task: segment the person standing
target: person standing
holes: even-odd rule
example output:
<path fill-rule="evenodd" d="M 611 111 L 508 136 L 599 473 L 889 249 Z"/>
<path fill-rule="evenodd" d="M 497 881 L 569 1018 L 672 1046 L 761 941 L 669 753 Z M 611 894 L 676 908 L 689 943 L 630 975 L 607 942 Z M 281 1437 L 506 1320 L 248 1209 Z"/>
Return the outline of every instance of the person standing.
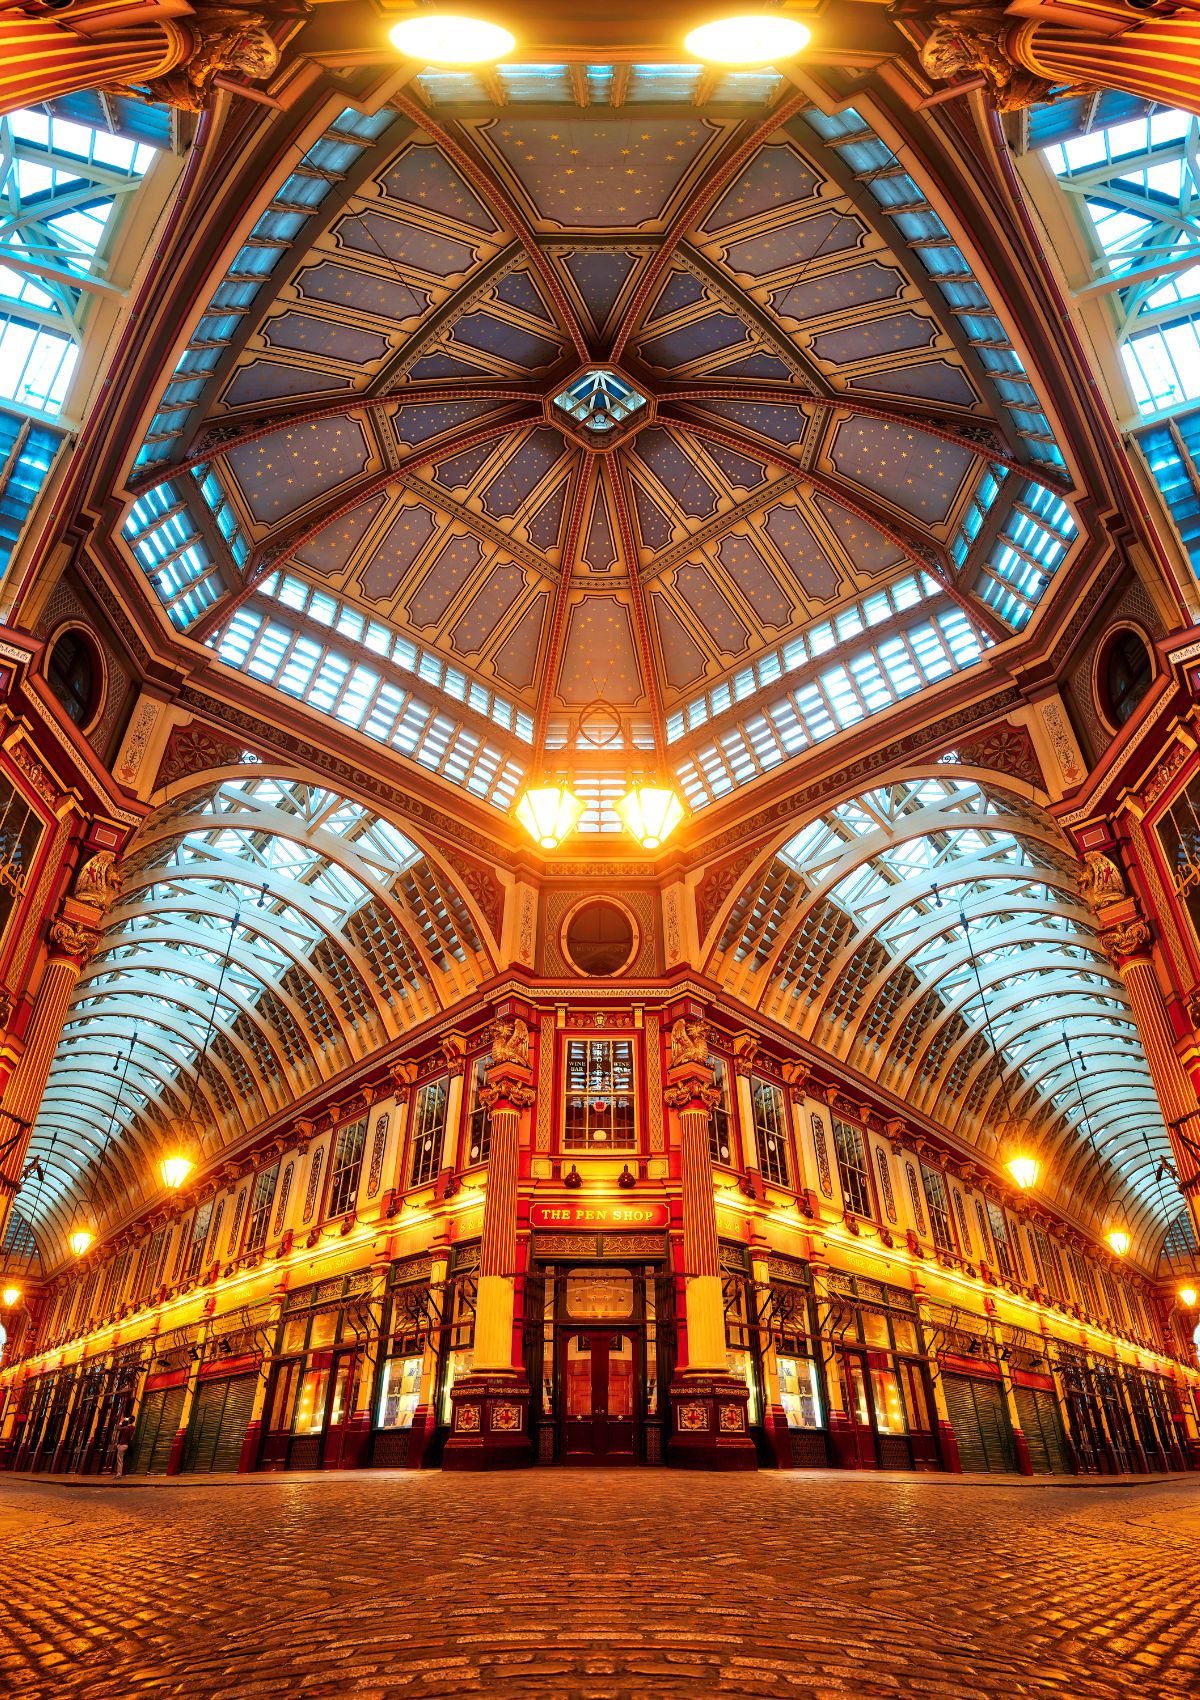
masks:
<path fill-rule="evenodd" d="M 116 1430 L 115 1447 L 115 1474 L 118 1478 L 123 1477 L 126 1472 L 126 1463 L 128 1452 L 134 1436 L 134 1426 L 128 1412 L 122 1418 Z"/>

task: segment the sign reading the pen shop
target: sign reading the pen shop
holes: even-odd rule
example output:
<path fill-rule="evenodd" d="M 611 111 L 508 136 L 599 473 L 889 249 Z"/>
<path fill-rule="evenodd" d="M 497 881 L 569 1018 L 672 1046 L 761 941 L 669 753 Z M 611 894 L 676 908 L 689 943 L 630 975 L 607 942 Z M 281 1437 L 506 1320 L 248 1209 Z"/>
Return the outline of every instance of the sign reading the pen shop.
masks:
<path fill-rule="evenodd" d="M 533 1229 L 594 1230 L 663 1229 L 669 1224 L 669 1208 L 664 1202 L 613 1203 L 571 1202 L 560 1203 L 533 1202 L 530 1209 L 530 1224 Z"/>

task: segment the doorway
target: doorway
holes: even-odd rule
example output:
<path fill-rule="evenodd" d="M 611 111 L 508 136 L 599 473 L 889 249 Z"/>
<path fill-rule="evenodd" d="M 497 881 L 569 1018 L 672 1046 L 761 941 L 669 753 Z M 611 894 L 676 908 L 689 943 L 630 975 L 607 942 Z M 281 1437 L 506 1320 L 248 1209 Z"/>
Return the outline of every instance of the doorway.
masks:
<path fill-rule="evenodd" d="M 630 1464 L 638 1458 L 636 1395 L 640 1379 L 640 1335 L 633 1331 L 592 1328 L 565 1333 L 561 1345 L 565 1384 L 561 1455 L 565 1463 L 602 1464 Z"/>

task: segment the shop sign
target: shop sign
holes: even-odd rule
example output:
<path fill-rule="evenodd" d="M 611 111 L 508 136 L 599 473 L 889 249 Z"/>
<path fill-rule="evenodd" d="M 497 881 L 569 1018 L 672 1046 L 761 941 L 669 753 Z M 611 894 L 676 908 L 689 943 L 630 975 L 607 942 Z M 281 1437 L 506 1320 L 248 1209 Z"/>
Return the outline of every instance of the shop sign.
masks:
<path fill-rule="evenodd" d="M 530 1211 L 530 1225 L 534 1229 L 593 1230 L 663 1229 L 669 1224 L 669 1208 L 664 1202 L 570 1202 L 559 1203 L 533 1202 Z"/>

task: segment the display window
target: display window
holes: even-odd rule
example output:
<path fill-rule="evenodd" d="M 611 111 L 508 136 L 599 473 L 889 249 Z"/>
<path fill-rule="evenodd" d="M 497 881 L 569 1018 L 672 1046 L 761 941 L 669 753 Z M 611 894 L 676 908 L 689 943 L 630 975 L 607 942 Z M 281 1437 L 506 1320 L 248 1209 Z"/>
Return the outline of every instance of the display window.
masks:
<path fill-rule="evenodd" d="M 817 1365 L 811 1358 L 791 1357 L 778 1355 L 776 1360 L 781 1402 L 789 1428 L 811 1430 L 822 1428 L 825 1424 L 820 1387 L 820 1378 Z"/>
<path fill-rule="evenodd" d="M 383 1364 L 376 1413 L 376 1427 L 390 1430 L 411 1428 L 420 1398 L 423 1359 L 420 1355 L 390 1358 Z"/>
<path fill-rule="evenodd" d="M 638 1148 L 635 1110 L 633 1040 L 600 1038 L 568 1038 L 565 1046 L 563 1149 L 570 1152 L 633 1152 Z"/>

